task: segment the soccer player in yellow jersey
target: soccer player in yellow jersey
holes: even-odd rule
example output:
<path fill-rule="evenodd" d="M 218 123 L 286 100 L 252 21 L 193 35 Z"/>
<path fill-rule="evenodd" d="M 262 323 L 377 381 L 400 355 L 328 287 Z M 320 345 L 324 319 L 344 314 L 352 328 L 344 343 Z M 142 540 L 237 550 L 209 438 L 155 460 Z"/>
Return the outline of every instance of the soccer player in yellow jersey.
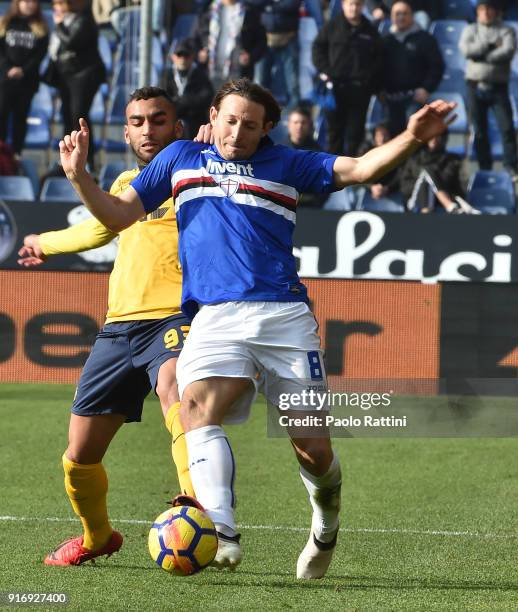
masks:
<path fill-rule="evenodd" d="M 81 518 L 84 535 L 65 541 L 44 559 L 47 565 L 78 565 L 90 559 L 118 551 L 122 543 L 122 536 L 110 526 L 106 505 L 107 477 L 101 461 L 113 437 L 124 422 L 140 421 L 144 398 L 152 388 L 159 397 L 167 428 L 173 436 L 173 451 L 182 493 L 194 495 L 188 469 L 184 437 L 178 417 L 179 399 L 176 383 L 176 361 L 191 323 L 180 311 L 182 277 L 177 252 L 178 235 L 173 202 L 170 198 L 156 210 L 120 233 L 118 252 L 110 278 L 107 320 L 96 340 L 82 373 L 73 404 L 69 432 L 69 444 L 63 456 L 66 490 L 75 513 Z M 117 195 L 124 191 L 135 176 L 163 148 L 181 136 L 181 124 L 177 121 L 174 104 L 165 91 L 155 87 L 146 87 L 133 92 L 126 109 L 125 140 L 137 157 L 138 168 L 124 172 L 113 183 L 110 193 Z M 20 264 L 27 267 L 41 264 L 50 255 L 83 251 L 101 246 L 111 241 L 116 235 L 93 218 L 65 230 L 27 236 L 20 252 Z"/>

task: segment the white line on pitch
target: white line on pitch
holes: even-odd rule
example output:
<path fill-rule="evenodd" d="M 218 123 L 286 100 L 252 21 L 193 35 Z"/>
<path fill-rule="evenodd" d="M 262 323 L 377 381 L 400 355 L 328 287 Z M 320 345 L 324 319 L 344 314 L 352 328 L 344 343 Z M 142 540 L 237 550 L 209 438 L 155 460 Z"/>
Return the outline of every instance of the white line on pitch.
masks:
<path fill-rule="evenodd" d="M 339 532 L 353 533 L 393 534 L 406 535 L 433 536 L 458 537 L 474 537 L 494 539 L 513 539 L 518 538 L 518 533 L 506 533 L 498 534 L 469 531 L 429 530 L 424 530 L 397 528 L 341 528 Z M 24 521 L 67 522 L 79 522 L 79 519 L 71 517 L 30 517 L 5 515 L 0 517 L 0 521 L 11 521 L 15 522 Z M 237 528 L 245 530 L 284 531 L 295 532 L 306 532 L 309 528 L 303 527 L 273 525 L 252 525 L 240 524 Z M 127 519 L 110 519 L 114 523 L 151 525 L 152 520 Z"/>

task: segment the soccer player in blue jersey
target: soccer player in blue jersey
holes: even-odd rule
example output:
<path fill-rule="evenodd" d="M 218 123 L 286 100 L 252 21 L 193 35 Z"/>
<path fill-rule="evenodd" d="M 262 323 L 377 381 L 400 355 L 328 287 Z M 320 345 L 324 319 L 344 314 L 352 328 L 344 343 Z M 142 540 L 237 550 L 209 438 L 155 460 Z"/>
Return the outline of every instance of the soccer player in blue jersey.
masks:
<path fill-rule="evenodd" d="M 268 91 L 245 79 L 226 83 L 216 94 L 210 114 L 214 137 L 214 146 L 178 140 L 159 153 L 123 193 L 116 197 L 102 192 L 86 171 L 88 127 L 83 119 L 79 129 L 59 142 L 62 166 L 81 198 L 104 225 L 118 232 L 154 209 L 173 193 L 180 235 L 179 253 L 183 271 L 182 309 L 194 319 L 178 364 L 177 372 L 192 483 L 197 497 L 217 526 L 220 542 L 216 561 L 221 566 L 235 567 L 242 557 L 233 514 L 235 465 L 229 442 L 221 426 L 224 421 L 245 419 L 259 387 L 273 405 L 279 405 L 280 394 L 306 391 L 309 384 L 325 388 L 325 376 L 316 323 L 307 303 L 306 287 L 299 280 L 292 251 L 292 235 L 299 192 L 328 192 L 356 183 L 371 183 L 408 157 L 425 142 L 445 130 L 454 105 L 437 100 L 411 116 L 406 130 L 388 143 L 356 159 L 274 145 L 266 134 L 280 119 L 280 107 Z M 308 491 L 313 512 L 310 537 L 297 562 L 298 578 L 321 578 L 327 571 L 337 541 L 341 479 L 340 466 L 327 435 L 316 437 L 292 437 L 292 444 L 299 462 L 301 477 Z"/>

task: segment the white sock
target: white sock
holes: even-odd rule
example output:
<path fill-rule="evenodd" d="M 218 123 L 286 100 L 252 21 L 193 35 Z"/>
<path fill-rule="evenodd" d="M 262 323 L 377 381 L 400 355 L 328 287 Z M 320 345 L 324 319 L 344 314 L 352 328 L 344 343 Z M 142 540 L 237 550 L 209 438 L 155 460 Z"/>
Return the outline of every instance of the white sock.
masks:
<path fill-rule="evenodd" d="M 319 541 L 326 543 L 331 541 L 334 537 L 338 527 L 339 519 L 341 488 L 341 472 L 339 460 L 335 454 L 328 471 L 323 476 L 316 476 L 310 473 L 301 466 L 300 469 L 300 475 L 305 486 L 309 494 L 310 500 L 313 510 L 312 529 L 315 536 Z"/>
<path fill-rule="evenodd" d="M 219 527 L 220 525 L 227 526 L 231 531 L 235 531 L 235 523 L 233 511 L 235 504 L 234 490 L 235 464 L 233 454 L 225 432 L 220 426 L 210 426 L 199 428 L 186 433 L 185 437 L 188 453 L 190 474 L 196 497 L 214 523 Z M 223 527 L 223 531 L 228 535 L 232 534 Z"/>

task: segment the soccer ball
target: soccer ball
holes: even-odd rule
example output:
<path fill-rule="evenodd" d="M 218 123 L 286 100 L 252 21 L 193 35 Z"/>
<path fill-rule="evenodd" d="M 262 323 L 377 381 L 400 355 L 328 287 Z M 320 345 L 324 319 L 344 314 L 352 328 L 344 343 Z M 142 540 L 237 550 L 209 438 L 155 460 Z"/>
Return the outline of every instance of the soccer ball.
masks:
<path fill-rule="evenodd" d="M 199 572 L 213 561 L 217 553 L 218 541 L 214 524 L 207 514 L 198 508 L 184 505 L 172 507 L 159 515 L 154 522 L 149 532 L 148 545 L 151 556 L 158 566 L 170 573 L 185 576 Z"/>

